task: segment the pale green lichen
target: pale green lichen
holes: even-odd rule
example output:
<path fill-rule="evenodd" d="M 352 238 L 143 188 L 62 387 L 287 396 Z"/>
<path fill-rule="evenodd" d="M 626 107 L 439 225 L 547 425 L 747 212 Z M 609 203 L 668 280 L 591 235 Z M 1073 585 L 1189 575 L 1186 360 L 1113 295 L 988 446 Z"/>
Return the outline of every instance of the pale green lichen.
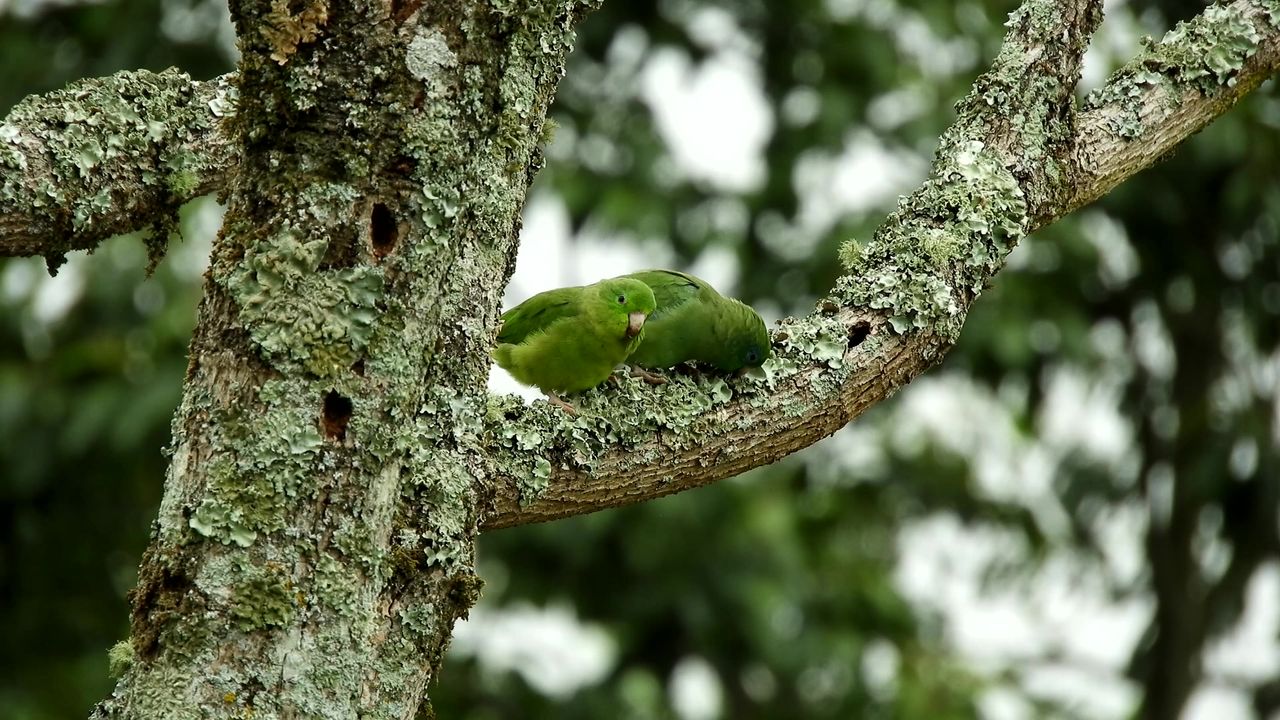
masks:
<path fill-rule="evenodd" d="M 377 315 L 376 305 L 383 293 L 383 269 L 366 265 L 347 268 L 322 270 L 320 265 L 328 249 L 328 242 L 320 238 L 307 238 L 300 232 L 285 227 L 265 240 L 256 241 L 246 250 L 244 260 L 228 280 L 228 287 L 237 298 L 241 317 L 255 342 L 262 348 L 266 357 L 282 368 L 298 367 L 318 376 L 329 376 L 346 372 L 361 355 L 369 340 Z"/>
<path fill-rule="evenodd" d="M 45 231 L 33 250 L 57 252 L 92 246 L 109 235 L 138 230 L 139 217 L 158 218 L 192 197 L 211 173 L 224 169 L 226 145 L 210 142 L 214 119 L 208 104 L 216 99 L 222 115 L 234 113 L 234 101 L 223 79 L 200 84 L 174 69 L 160 73 L 124 72 L 108 77 L 81 81 L 48 95 L 28 97 L 12 109 L 0 127 L 0 212 L 30 218 L 30 224 Z"/>
<path fill-rule="evenodd" d="M 132 645 L 129 641 L 125 640 L 114 644 L 108 651 L 108 664 L 110 676 L 117 678 L 124 674 L 133 664 L 136 659 L 136 654 Z"/>
<path fill-rule="evenodd" d="M 799 336 L 791 337 L 786 341 L 788 345 L 796 348 L 834 369 L 839 369 L 842 365 L 847 343 L 842 339 L 844 334 L 839 329 L 835 335 L 824 330 L 815 336 Z"/>
<path fill-rule="evenodd" d="M 848 303 L 885 311 L 896 332 L 931 329 L 949 336 L 959 332 L 960 313 L 957 291 L 975 294 L 1003 263 L 1004 258 L 1024 233 L 1028 221 L 1026 201 L 1019 183 L 981 141 L 970 140 L 944 144 L 932 176 L 917 193 L 903 201 L 886 227 L 892 229 L 878 235 L 854 257 L 848 273 L 837 285 L 836 294 Z"/>
<path fill-rule="evenodd" d="M 230 617 L 240 630 L 249 631 L 270 627 L 283 627 L 291 621 L 296 613 L 295 594 L 291 581 L 280 566 L 273 564 L 262 566 L 245 564 L 240 566 L 241 577 L 234 585 L 230 608 Z"/>
<path fill-rule="evenodd" d="M 1142 117 L 1143 107 L 1142 98 L 1151 89 L 1172 84 L 1164 75 L 1150 70 L 1136 69 L 1130 73 L 1113 77 L 1110 82 L 1092 93 L 1086 101 L 1086 107 L 1112 106 L 1117 109 L 1109 118 L 1109 124 L 1112 131 L 1124 138 L 1136 138 L 1143 133 Z"/>
<path fill-rule="evenodd" d="M 223 451 L 209 461 L 207 493 L 189 520 L 190 527 L 201 535 L 245 547 L 251 545 L 261 533 L 281 530 L 287 525 L 287 510 L 301 496 L 301 484 L 313 471 L 313 463 L 323 443 L 316 425 L 315 405 L 307 400 L 321 396 L 310 383 L 302 380 L 274 380 L 264 384 L 259 394 L 262 408 L 245 408 L 244 412 L 220 418 L 223 436 Z"/>
<path fill-rule="evenodd" d="M 1243 15 L 1241 8 L 1227 5 L 1211 5 L 1193 20 L 1180 23 L 1157 44 L 1150 44 L 1143 63 L 1157 70 L 1174 72 L 1184 81 L 1230 85 L 1246 59 L 1257 51 L 1257 44 L 1261 36 L 1251 20 Z"/>
<path fill-rule="evenodd" d="M 341 563 L 331 553 L 322 553 L 317 561 L 315 581 L 311 589 L 322 607 L 333 610 L 338 616 L 349 620 L 357 617 L 361 594 L 352 577 L 351 568 Z M 372 577 L 383 577 L 381 572 L 370 573 Z M 364 556 L 348 556 L 357 561 L 361 560 Z"/>
<path fill-rule="evenodd" d="M 435 565 L 456 571 L 470 556 L 462 550 L 472 517 L 469 504 L 472 500 L 473 480 L 463 452 L 449 448 L 473 443 L 483 429 L 483 410 L 473 399 L 435 387 L 431 391 L 414 423 L 415 432 L 402 438 L 407 443 L 403 450 L 410 473 L 402 488 L 414 506 L 423 508 L 433 518 L 430 526 L 416 529 L 415 545 L 421 549 L 427 565 Z"/>
<path fill-rule="evenodd" d="M 219 118 L 227 118 L 235 115 L 239 96 L 238 89 L 233 85 L 219 83 L 212 98 L 206 104 L 212 114 Z"/>
<path fill-rule="evenodd" d="M 760 367 L 751 369 L 745 376 L 772 389 L 782 380 L 794 374 L 801 367 L 795 360 L 775 353 L 763 363 Z"/>
<path fill-rule="evenodd" d="M 1261 6 L 1267 13 L 1270 24 L 1276 29 L 1280 29 L 1280 0 L 1259 0 Z"/>
<path fill-rule="evenodd" d="M 521 502 L 525 505 L 538 499 L 556 466 L 590 469 L 604 450 L 632 447 L 648 439 L 655 430 L 672 430 L 672 442 L 693 441 L 699 427 L 713 421 L 705 413 L 748 389 L 753 381 L 708 376 L 699 381 L 672 373 L 666 385 L 654 387 L 628 376 L 616 375 L 614 383 L 571 396 L 579 414 L 571 416 L 545 402 L 526 406 L 513 396 L 495 396 L 490 399 L 487 423 L 492 445 L 504 448 L 494 459 L 502 475 L 515 479 Z M 532 438 L 537 438 L 536 447 L 530 447 Z"/>
<path fill-rule="evenodd" d="M 1210 5 L 1196 18 L 1180 23 L 1157 43 L 1148 38 L 1144 40 L 1142 51 L 1085 100 L 1085 107 L 1091 109 L 1106 107 L 1115 109 L 1109 120 L 1112 131 L 1124 138 L 1135 139 L 1145 132 L 1142 120 L 1144 99 L 1154 90 L 1162 90 L 1155 97 L 1167 103 L 1177 104 L 1188 89 L 1210 94 L 1221 86 L 1233 86 L 1246 60 L 1255 54 L 1262 35 L 1243 7 L 1234 5 Z M 1265 0 L 1261 5 L 1274 25 L 1276 17 L 1276 0 Z"/>
<path fill-rule="evenodd" d="M 844 268 L 850 268 L 858 265 L 863 249 L 863 244 L 854 238 L 850 237 L 841 242 L 838 252 L 838 255 Z"/>
<path fill-rule="evenodd" d="M 437 29 L 419 25 L 408 47 L 405 62 L 406 67 L 412 76 L 423 83 L 429 97 L 436 98 L 443 95 L 448 85 L 447 71 L 455 67 L 458 59 L 450 49 L 444 35 Z"/>
<path fill-rule="evenodd" d="M 1101 16 L 1077 18 L 1080 31 L 1064 36 L 1060 5 L 1041 0 L 1024 3 L 1008 18 L 1012 31 L 991 69 L 976 81 L 972 90 L 957 106 L 958 120 L 941 140 L 931 175 L 917 192 L 901 200 L 895 211 L 867 245 L 847 245 L 840 254 L 848 273 L 839 280 L 834 294 L 841 303 L 884 311 L 896 333 L 928 331 L 947 339 L 958 336 L 965 306 L 979 293 L 1029 227 L 1028 208 L 1034 203 L 1043 203 L 1066 175 L 1055 158 L 1072 130 L 1060 117 L 1064 105 L 1071 102 L 1069 87 L 1053 72 L 1035 72 L 1037 64 L 1048 62 L 1046 47 L 1065 58 L 1083 51 L 1089 29 Z"/>
<path fill-rule="evenodd" d="M 186 148 L 173 142 L 178 131 L 190 132 L 209 126 L 186 113 L 177 113 L 167 122 L 151 114 L 179 106 L 191 81 L 184 75 L 171 70 L 159 75 L 141 72 L 116 74 L 109 83 L 89 82 L 47 96 L 30 98 L 17 106 L 7 117 L 5 139 L 11 146 L 26 145 L 23 132 L 36 132 L 32 125 L 55 122 L 63 128 L 59 135 L 40 133 L 42 140 L 55 145 L 46 151 L 55 160 L 54 175 L 63 180 L 92 177 L 104 181 L 98 167 L 116 159 L 134 160 L 153 156 L 159 149 L 162 164 L 172 164 L 174 154 L 190 153 Z M 6 178 L 5 195 L 11 193 L 18 178 Z"/>

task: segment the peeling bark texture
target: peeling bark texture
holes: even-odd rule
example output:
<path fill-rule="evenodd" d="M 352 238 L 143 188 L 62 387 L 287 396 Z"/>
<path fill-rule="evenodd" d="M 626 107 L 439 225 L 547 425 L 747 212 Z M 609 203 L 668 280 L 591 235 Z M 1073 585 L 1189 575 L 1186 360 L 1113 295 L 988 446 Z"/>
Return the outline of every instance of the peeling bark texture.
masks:
<path fill-rule="evenodd" d="M 134 590 L 131 636 L 109 654 L 119 683 L 95 718 L 407 718 L 431 715 L 425 695 L 454 627 L 479 595 L 473 545 L 478 530 L 564 517 L 670 494 L 767 464 L 825 437 L 938 362 L 957 337 L 968 309 L 1021 237 L 1095 197 L 1161 156 L 1276 71 L 1280 49 L 1280 0 L 1250 0 L 1214 6 L 1149 47 L 1076 111 L 1074 97 L 1081 57 L 1101 17 L 1101 0 L 1029 0 L 1011 15 L 1005 45 L 959 107 L 924 185 L 904 199 L 865 246 L 851 241 L 841 250 L 847 273 L 810 317 L 786 320 L 774 335 L 775 358 L 741 378 L 676 378 L 657 389 L 630 378 L 577 397 L 578 416 L 484 392 L 501 293 L 514 263 L 520 206 L 540 159 L 542 126 L 578 20 L 590 7 L 579 1 L 232 0 L 243 60 L 235 76 L 197 84 L 178 73 L 124 73 L 23 102 L 0 127 L 0 253 L 60 256 L 111 234 L 164 222 L 178 202 L 217 187 L 229 206 L 206 279 L 159 517 Z"/>

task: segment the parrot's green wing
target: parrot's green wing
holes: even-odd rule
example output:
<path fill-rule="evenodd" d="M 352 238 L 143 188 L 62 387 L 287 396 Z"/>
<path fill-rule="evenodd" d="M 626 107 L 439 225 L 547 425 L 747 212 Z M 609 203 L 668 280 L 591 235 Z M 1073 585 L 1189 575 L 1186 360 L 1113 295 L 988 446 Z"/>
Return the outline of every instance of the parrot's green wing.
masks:
<path fill-rule="evenodd" d="M 658 306 L 646 324 L 642 343 L 628 358 L 628 363 L 647 368 L 667 368 L 689 361 L 704 362 L 728 373 L 746 366 L 756 366 L 769 356 L 769 335 L 760 316 L 748 306 L 736 300 L 723 297 L 707 283 L 691 275 L 677 271 L 656 269 L 639 272 L 626 276 L 646 283 L 653 291 Z"/>
<path fill-rule="evenodd" d="M 657 306 L 649 320 L 658 320 L 670 314 L 688 302 L 700 299 L 705 300 L 718 297 L 718 293 L 710 285 L 693 276 L 673 270 L 647 270 L 630 274 L 624 277 L 637 279 L 649 286 L 653 291 Z"/>
<path fill-rule="evenodd" d="M 544 292 L 534 296 L 506 312 L 502 316 L 502 326 L 497 338 L 498 342 L 516 344 L 522 342 L 531 334 L 544 331 L 554 323 L 563 319 L 575 317 L 579 311 L 580 287 L 569 287 Z"/>

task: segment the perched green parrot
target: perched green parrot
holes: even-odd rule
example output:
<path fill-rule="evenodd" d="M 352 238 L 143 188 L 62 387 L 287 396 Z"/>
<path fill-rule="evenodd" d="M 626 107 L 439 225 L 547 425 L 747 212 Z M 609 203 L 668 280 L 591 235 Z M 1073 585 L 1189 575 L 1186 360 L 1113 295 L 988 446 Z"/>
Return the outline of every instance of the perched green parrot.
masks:
<path fill-rule="evenodd" d="M 554 404 L 570 412 L 577 411 L 556 394 L 585 390 L 600 384 L 640 344 L 646 320 L 655 307 L 654 294 L 647 285 L 636 279 L 611 278 L 590 285 L 557 289 L 537 294 L 504 313 L 496 347 L 492 354 L 494 360 L 520 382 L 540 388 Z"/>
<path fill-rule="evenodd" d="M 757 312 L 740 301 L 722 296 L 706 282 L 689 274 L 668 270 L 647 270 L 623 276 L 643 282 L 653 290 L 657 306 L 647 322 L 643 340 L 626 362 L 642 368 L 668 368 L 687 361 L 697 361 L 709 364 L 722 371 L 729 372 L 761 365 L 770 355 L 770 340 L 765 324 Z M 640 370 L 637 374 L 652 382 L 661 382 L 660 378 Z"/>

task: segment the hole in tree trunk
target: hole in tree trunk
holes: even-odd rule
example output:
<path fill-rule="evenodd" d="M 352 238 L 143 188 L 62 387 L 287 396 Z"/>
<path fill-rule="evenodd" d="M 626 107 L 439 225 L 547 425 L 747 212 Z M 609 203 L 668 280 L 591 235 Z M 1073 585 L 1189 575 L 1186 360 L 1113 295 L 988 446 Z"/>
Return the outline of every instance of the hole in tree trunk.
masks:
<path fill-rule="evenodd" d="M 390 4 L 393 21 L 398 25 L 402 25 L 423 3 L 423 0 L 391 0 Z"/>
<path fill-rule="evenodd" d="M 370 232 L 372 251 L 375 257 L 379 259 L 386 257 L 393 251 L 398 240 L 398 227 L 394 216 L 387 206 L 381 203 L 375 203 L 372 208 L 370 219 Z"/>
<path fill-rule="evenodd" d="M 335 391 L 329 391 L 324 398 L 323 405 L 322 428 L 326 438 L 340 442 L 345 440 L 346 430 L 353 411 L 353 404 L 351 400 L 339 394 Z"/>

